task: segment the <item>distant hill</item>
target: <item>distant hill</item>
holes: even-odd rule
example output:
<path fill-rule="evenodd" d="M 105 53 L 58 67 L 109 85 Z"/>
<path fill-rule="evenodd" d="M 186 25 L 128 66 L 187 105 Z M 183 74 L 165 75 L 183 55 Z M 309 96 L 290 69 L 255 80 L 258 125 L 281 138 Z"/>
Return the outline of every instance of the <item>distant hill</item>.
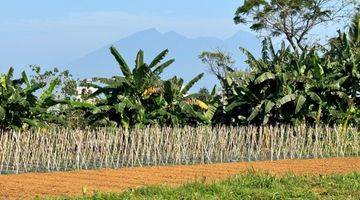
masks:
<path fill-rule="evenodd" d="M 170 52 L 166 59 L 176 58 L 176 62 L 164 72 L 164 78 L 169 78 L 175 75 L 182 77 L 187 81 L 198 74 L 203 72 L 207 72 L 206 68 L 197 57 L 203 51 L 219 48 L 230 53 L 237 62 L 238 68 L 245 68 L 244 62 L 245 57 L 241 54 L 238 47 L 242 46 L 254 53 L 255 56 L 258 56 L 260 52 L 260 41 L 251 33 L 240 31 L 228 39 L 223 40 L 213 37 L 209 37 L 189 38 L 172 31 L 163 34 L 155 29 L 148 29 L 134 34 L 90 53 L 68 64 L 70 71 L 75 75 L 82 78 L 89 77 L 110 77 L 121 73 L 115 61 L 109 51 L 109 47 L 112 45 L 116 46 L 131 67 L 133 66 L 136 54 L 140 48 L 145 51 L 145 59 L 148 61 L 152 60 L 158 53 L 165 49 L 169 49 Z M 205 77 L 193 88 L 196 90 L 202 87 L 212 88 L 217 82 L 215 77 L 206 73 Z"/>

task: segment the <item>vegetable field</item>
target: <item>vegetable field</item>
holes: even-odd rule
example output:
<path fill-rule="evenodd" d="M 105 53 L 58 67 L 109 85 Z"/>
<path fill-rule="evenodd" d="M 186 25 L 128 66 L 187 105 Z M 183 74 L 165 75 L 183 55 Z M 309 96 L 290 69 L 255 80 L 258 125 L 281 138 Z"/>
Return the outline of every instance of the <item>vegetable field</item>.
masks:
<path fill-rule="evenodd" d="M 359 156 L 360 152 L 360 137 L 358 128 L 329 127 L 327 126 L 311 127 L 303 125 L 298 127 L 286 126 L 269 126 L 259 127 L 255 126 L 241 127 L 200 127 L 166 128 L 152 127 L 132 130 L 118 129 L 77 130 L 57 129 L 47 131 L 7 132 L 0 133 L 0 172 L 7 173 L 66 171 L 78 169 L 93 169 L 147 166 L 216 163 L 246 161 L 273 160 L 303 158 L 313 158 Z"/>
<path fill-rule="evenodd" d="M 201 72 L 190 77 L 167 76 L 165 72 L 176 60 L 166 58 L 170 51 L 166 49 L 149 59 L 141 49 L 136 53 L 134 65 L 128 63 L 115 43 L 109 50 L 120 71 L 108 77 L 89 77 L 82 79 L 73 77 L 68 70 L 62 71 L 57 70 L 44 71 L 38 66 L 30 66 L 31 70 L 19 73 L 12 67 L 5 73 L 0 73 L 0 199 L 21 199 L 47 195 L 78 195 L 83 193 L 86 200 L 97 189 L 106 192 L 117 192 L 149 185 L 169 184 L 161 188 L 148 189 L 129 191 L 118 198 L 153 199 L 206 198 L 222 199 L 227 192 L 235 199 L 250 198 L 315 198 L 320 197 L 353 199 L 359 196 L 360 148 L 360 4 L 351 1 L 325 0 L 300 1 L 278 0 L 247 0 L 236 10 L 234 22 L 251 25 L 250 29 L 264 35 L 259 52 L 252 52 L 239 46 L 240 51 L 246 58 L 245 62 L 237 63 L 245 66 L 237 66 L 229 53 L 220 50 L 199 52 L 198 58 L 218 80 L 211 85 L 194 92 L 194 87 L 206 74 Z M 315 39 L 311 30 L 331 22 L 337 23 L 346 18 L 343 30 Z M 249 169 L 272 172 L 276 176 L 258 176 L 250 173 L 241 178 L 219 184 L 205 185 L 211 181 L 227 178 Z M 325 175 L 336 172 L 342 175 L 309 179 L 298 177 L 278 179 L 274 177 L 290 171 L 298 175 Z M 173 190 L 169 186 L 201 180 L 200 186 L 196 184 Z M 249 191 L 254 191 L 253 186 L 259 186 L 263 196 L 249 196 Z M 305 192 L 302 185 L 311 188 L 312 192 Z M 256 183 L 245 189 L 247 182 Z M 193 188 L 204 189 L 201 194 Z M 273 38 L 282 36 L 282 42 Z M 229 187 L 234 183 L 239 188 Z"/>

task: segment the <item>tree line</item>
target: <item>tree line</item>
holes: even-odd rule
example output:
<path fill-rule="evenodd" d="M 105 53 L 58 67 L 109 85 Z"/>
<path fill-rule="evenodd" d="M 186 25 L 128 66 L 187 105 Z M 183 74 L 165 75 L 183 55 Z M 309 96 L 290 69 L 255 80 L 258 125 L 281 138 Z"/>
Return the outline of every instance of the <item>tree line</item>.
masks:
<path fill-rule="evenodd" d="M 360 121 L 360 13 L 353 15 L 352 21 L 344 31 L 338 31 L 338 35 L 330 39 L 323 45 L 305 43 L 310 30 L 318 24 L 330 20 L 342 11 L 320 11 L 327 6 L 315 4 L 302 4 L 306 1 L 245 1 L 244 5 L 236 11 L 235 23 L 252 23 L 251 28 L 255 30 L 267 30 L 268 36 L 263 38 L 261 58 L 257 58 L 245 49 L 239 48 L 247 57 L 248 71 L 237 70 L 230 56 L 220 51 L 209 51 L 201 53 L 198 58 L 208 66 L 211 72 L 218 78 L 221 85 L 210 90 L 203 89 L 195 93 L 189 93 L 191 89 L 205 74 L 199 74 L 186 84 L 182 78 L 176 76 L 166 80 L 161 78 L 161 73 L 173 63 L 175 59 L 165 60 L 168 50 L 164 50 L 149 63 L 144 63 L 144 53 L 141 49 L 137 54 L 134 67 L 130 67 L 114 46 L 109 49 L 119 66 L 120 73 L 110 78 L 95 78 L 84 80 L 75 80 L 68 71 L 61 72 L 57 70 L 41 72 L 40 67 L 32 66 L 33 73 L 30 77 L 24 72 L 19 76 L 14 76 L 12 68 L 0 77 L 0 130 L 23 129 L 34 127 L 49 127 L 53 125 L 61 125 L 74 128 L 109 126 L 128 128 L 139 128 L 151 125 L 168 126 L 180 126 L 215 125 L 219 124 L 232 125 L 301 124 L 340 124 L 344 126 L 351 124 L 358 125 Z M 281 36 L 286 38 L 278 49 L 274 46 L 269 36 Z M 253 16 L 251 22 L 246 19 L 249 15 Z M 295 20 L 304 22 L 294 24 Z M 318 15 L 310 15 L 311 11 Z"/>

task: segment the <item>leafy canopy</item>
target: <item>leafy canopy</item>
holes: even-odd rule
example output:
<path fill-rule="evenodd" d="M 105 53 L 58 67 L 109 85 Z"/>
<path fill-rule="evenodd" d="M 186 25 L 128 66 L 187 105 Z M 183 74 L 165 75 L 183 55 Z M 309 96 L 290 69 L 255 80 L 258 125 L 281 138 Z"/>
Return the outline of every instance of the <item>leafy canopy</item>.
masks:
<path fill-rule="evenodd" d="M 250 24 L 251 29 L 258 32 L 263 32 L 267 36 L 282 36 L 287 40 L 294 50 L 304 50 L 307 44 L 311 31 L 319 25 L 330 22 L 337 22 L 349 16 L 351 10 L 356 3 L 356 1 L 346 0 L 245 0 L 243 5 L 238 8 L 235 14 L 234 21 L 238 24 Z"/>

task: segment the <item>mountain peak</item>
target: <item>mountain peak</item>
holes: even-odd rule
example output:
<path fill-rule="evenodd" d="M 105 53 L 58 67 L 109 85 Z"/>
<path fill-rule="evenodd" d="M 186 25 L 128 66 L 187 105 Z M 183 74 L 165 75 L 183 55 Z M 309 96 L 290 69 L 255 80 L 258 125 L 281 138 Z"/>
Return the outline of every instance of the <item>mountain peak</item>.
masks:
<path fill-rule="evenodd" d="M 203 37 L 193 38 L 182 35 L 174 31 L 164 32 L 160 32 L 156 29 L 152 28 L 135 33 L 112 44 L 118 48 L 125 60 L 130 61 L 132 63 L 139 49 L 143 49 L 146 54 L 145 59 L 150 59 L 156 57 L 158 53 L 168 48 L 170 52 L 168 59 L 173 58 L 177 60 L 170 69 L 163 73 L 164 80 L 176 75 L 187 81 L 198 74 L 205 72 L 206 69 L 197 56 L 203 51 L 211 50 L 217 48 L 224 49 L 233 55 L 236 55 L 235 59 L 239 65 L 243 65 L 244 56 L 238 54 L 238 47 L 242 46 L 254 52 L 260 52 L 256 47 L 259 42 L 255 36 L 247 36 L 248 32 L 238 33 L 239 37 L 235 37 L 231 40 L 227 41 L 222 40 L 215 37 Z M 117 70 L 116 63 L 106 47 L 98 49 L 74 61 L 68 65 L 73 66 L 74 74 L 78 74 L 84 77 L 112 77 Z M 202 87 L 211 87 L 219 81 L 213 76 L 205 76 L 193 89 L 198 89 Z"/>
<path fill-rule="evenodd" d="M 134 33 L 134 35 L 161 35 L 161 33 L 155 28 L 148 28 L 150 29 L 145 29 L 145 30 Z"/>
<path fill-rule="evenodd" d="M 174 31 L 170 31 L 163 34 L 165 35 L 163 36 L 174 37 L 186 38 L 186 36 L 180 34 Z"/>
<path fill-rule="evenodd" d="M 150 28 L 132 34 L 118 41 L 114 42 L 114 44 L 116 44 L 122 41 L 131 39 L 148 38 L 161 38 L 162 35 L 164 35 L 155 28 Z"/>
<path fill-rule="evenodd" d="M 245 41 L 247 41 L 249 39 L 254 40 L 258 40 L 255 35 L 249 32 L 241 30 L 239 30 L 230 37 L 225 40 L 228 41 L 237 40 L 241 39 Z"/>

